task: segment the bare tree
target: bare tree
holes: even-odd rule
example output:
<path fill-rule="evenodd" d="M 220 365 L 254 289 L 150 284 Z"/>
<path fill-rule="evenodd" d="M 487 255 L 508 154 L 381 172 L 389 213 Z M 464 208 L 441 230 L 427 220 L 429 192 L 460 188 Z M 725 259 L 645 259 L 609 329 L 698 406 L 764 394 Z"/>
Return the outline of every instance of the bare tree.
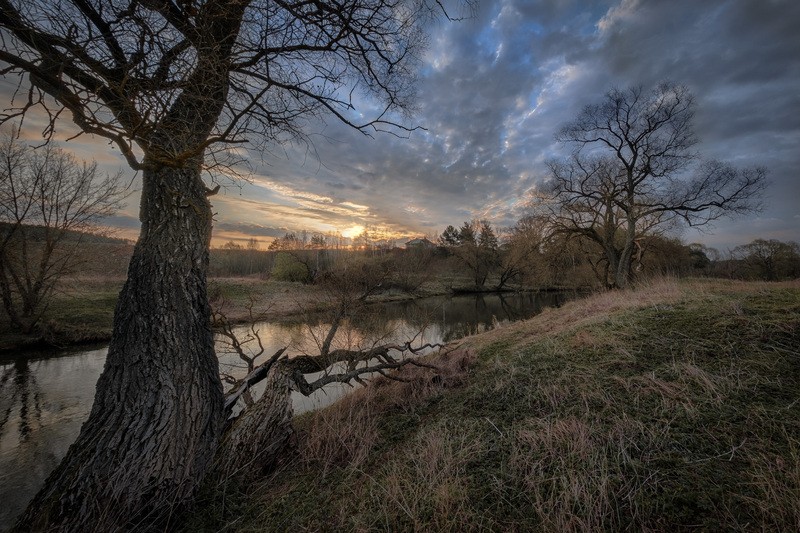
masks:
<path fill-rule="evenodd" d="M 301 281 L 305 283 L 313 283 L 328 262 L 327 243 L 325 238 L 317 233 L 312 233 L 309 239 L 309 233 L 304 230 L 297 234 L 293 232 L 286 232 L 283 236 L 272 241 L 269 246 L 269 251 L 277 251 L 273 268 L 272 275 L 277 279 L 285 281 Z"/>
<path fill-rule="evenodd" d="M 735 247 L 732 251 L 733 256 L 744 262 L 754 277 L 768 281 L 776 281 L 782 279 L 793 279 L 800 276 L 800 247 L 795 241 L 784 242 L 774 239 L 756 239 L 750 243 Z"/>
<path fill-rule="evenodd" d="M 42 317 L 59 280 L 76 267 L 76 253 L 85 233 L 98 230 L 97 221 L 117 211 L 125 194 L 119 174 L 98 178 L 96 164 L 79 164 L 76 160 L 52 144 L 36 150 L 18 140 L 16 132 L 12 131 L 0 140 L 0 298 L 11 323 L 25 333 L 30 333 Z"/>
<path fill-rule="evenodd" d="M 391 286 L 409 294 L 419 294 L 423 286 L 434 278 L 436 271 L 434 267 L 436 263 L 436 248 L 406 248 L 405 250 L 397 251 L 390 256 Z"/>
<path fill-rule="evenodd" d="M 543 263 L 540 259 L 545 236 L 545 223 L 543 219 L 529 216 L 521 219 L 511 228 L 506 231 L 500 250 L 497 270 L 498 274 L 497 289 L 503 289 L 514 280 L 520 280 L 527 274 L 531 274 L 538 263 Z"/>
<path fill-rule="evenodd" d="M 558 231 L 581 236 L 594 242 L 602 249 L 606 262 L 607 282 L 610 286 L 625 287 L 630 282 L 632 261 L 637 252 L 637 239 L 654 231 L 667 229 L 674 225 L 704 226 L 724 216 L 732 216 L 757 210 L 766 182 L 766 171 L 762 168 L 737 169 L 721 161 L 710 161 L 695 166 L 696 155 L 693 149 L 697 141 L 692 126 L 695 104 L 687 87 L 664 82 L 648 93 L 640 87 L 609 91 L 601 103 L 586 106 L 576 119 L 563 127 L 555 138 L 574 149 L 571 158 L 550 162 L 549 202 L 539 202 L 539 206 L 549 212 L 553 227 Z"/>
<path fill-rule="evenodd" d="M 300 137 L 313 116 L 330 116 L 367 134 L 381 130 L 401 134 L 410 130 L 394 118 L 409 109 L 414 97 L 414 71 L 424 40 L 422 21 L 442 8 L 437 0 L 346 0 L 338 3 L 297 0 L 64 0 L 55 5 L 49 0 L 0 0 L 0 70 L 6 77 L 19 75 L 20 89 L 3 120 L 23 116 L 36 107 L 49 115 L 48 135 L 62 115 L 70 116 L 82 131 L 112 141 L 142 178 L 141 231 L 117 306 L 106 368 L 98 383 L 95 405 L 75 444 L 19 522 L 33 529 L 91 530 L 157 523 L 194 492 L 216 451 L 223 423 L 223 395 L 214 351 L 206 284 L 212 212 L 208 196 L 216 192 L 204 183 L 201 172 L 205 160 L 246 142 L 257 147 Z M 379 103 L 378 111 L 364 122 L 356 122 L 355 100 L 365 95 Z"/>

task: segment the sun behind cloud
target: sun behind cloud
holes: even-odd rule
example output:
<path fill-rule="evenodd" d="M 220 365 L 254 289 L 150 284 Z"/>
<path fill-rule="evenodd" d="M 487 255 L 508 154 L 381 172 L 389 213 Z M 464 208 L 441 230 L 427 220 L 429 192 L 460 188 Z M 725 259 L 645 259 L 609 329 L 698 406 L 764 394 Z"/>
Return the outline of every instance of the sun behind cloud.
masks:
<path fill-rule="evenodd" d="M 343 230 L 342 229 L 341 235 L 346 238 L 352 238 L 356 237 L 364 232 L 365 227 L 361 225 L 355 225 L 351 227 Z"/>

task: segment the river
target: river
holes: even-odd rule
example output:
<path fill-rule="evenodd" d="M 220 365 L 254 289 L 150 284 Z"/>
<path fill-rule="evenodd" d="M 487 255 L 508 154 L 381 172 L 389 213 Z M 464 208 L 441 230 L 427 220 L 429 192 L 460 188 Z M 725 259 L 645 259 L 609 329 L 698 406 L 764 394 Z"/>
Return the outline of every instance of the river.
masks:
<path fill-rule="evenodd" d="M 58 350 L 5 355 L 0 361 L 0 503 L 0 532 L 10 526 L 13 519 L 24 507 L 65 454 L 68 447 L 75 439 L 91 408 L 96 382 L 103 368 L 107 349 L 103 347 L 94 349 Z M 438 297 L 371 306 L 370 312 L 339 329 L 335 342 L 338 346 L 351 348 L 413 340 L 414 345 L 445 342 L 490 329 L 496 325 L 533 316 L 545 308 L 559 305 L 570 296 L 558 293 L 509 293 Z M 255 325 L 267 356 L 286 345 L 290 354 L 314 353 L 329 326 L 322 315 L 310 319 L 260 323 Z M 296 393 L 292 399 L 296 414 L 330 404 L 351 389 L 345 385 L 331 384 L 308 398 Z M 217 344 L 221 372 L 240 377 L 245 371 L 237 356 L 227 354 L 224 340 L 218 337 Z M 236 332 L 242 339 L 250 327 L 242 325 Z"/>

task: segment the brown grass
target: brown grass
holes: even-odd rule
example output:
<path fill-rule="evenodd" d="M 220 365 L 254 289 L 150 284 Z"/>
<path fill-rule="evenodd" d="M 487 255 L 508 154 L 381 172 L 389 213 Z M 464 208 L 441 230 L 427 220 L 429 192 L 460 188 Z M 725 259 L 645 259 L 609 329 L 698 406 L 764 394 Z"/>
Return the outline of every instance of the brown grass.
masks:
<path fill-rule="evenodd" d="M 388 416 L 393 412 L 411 412 L 447 389 L 463 385 L 470 366 L 475 360 L 474 352 L 454 350 L 440 353 L 425 360 L 435 368 L 407 366 L 396 373 L 396 380 L 383 377 L 376 378 L 368 387 L 358 389 L 327 409 L 311 412 L 299 421 L 298 454 L 303 463 L 326 472 L 333 466 L 359 468 L 379 441 L 378 421 L 380 417 Z"/>
<path fill-rule="evenodd" d="M 365 495 L 356 490 L 358 498 L 364 497 L 364 516 L 370 517 L 370 522 L 361 522 L 355 529 L 370 529 L 376 523 L 383 524 L 387 530 L 438 531 L 464 531 L 474 520 L 470 507 L 467 486 L 467 466 L 473 457 L 485 453 L 483 440 L 474 438 L 469 427 L 428 427 L 416 435 L 404 449 L 401 456 L 388 461 L 381 471 L 381 480 L 369 483 Z"/>
<path fill-rule="evenodd" d="M 694 280 L 683 282 L 664 280 L 636 290 L 594 295 L 523 322 L 470 338 L 436 362 L 440 371 L 405 368 L 403 384 L 382 379 L 326 410 L 301 418 L 298 460 L 270 480 L 260 494 L 249 501 L 260 510 L 260 518 L 239 524 L 243 530 L 454 531 L 602 531 L 733 530 L 800 531 L 800 377 L 797 372 L 800 342 L 800 283 L 764 284 Z"/>
<path fill-rule="evenodd" d="M 655 280 L 635 291 L 607 291 L 593 294 L 586 298 L 568 302 L 559 308 L 546 308 L 538 315 L 529 320 L 518 322 L 470 339 L 468 344 L 478 349 L 501 338 L 505 339 L 512 338 L 520 344 L 528 342 L 533 338 L 560 334 L 569 329 L 575 329 L 603 320 L 610 315 L 632 309 L 665 306 L 671 305 L 684 297 L 688 288 L 676 279 L 664 278 Z M 596 342 L 591 339 L 588 332 L 581 332 L 581 339 L 572 342 Z"/>
<path fill-rule="evenodd" d="M 761 514 L 761 521 L 768 529 L 779 531 L 787 524 L 794 524 L 794 531 L 800 531 L 800 441 L 786 435 L 788 442 L 788 453 L 779 455 L 763 453 L 753 453 L 750 458 L 754 466 L 749 480 L 755 491 L 755 495 L 749 499 Z"/>

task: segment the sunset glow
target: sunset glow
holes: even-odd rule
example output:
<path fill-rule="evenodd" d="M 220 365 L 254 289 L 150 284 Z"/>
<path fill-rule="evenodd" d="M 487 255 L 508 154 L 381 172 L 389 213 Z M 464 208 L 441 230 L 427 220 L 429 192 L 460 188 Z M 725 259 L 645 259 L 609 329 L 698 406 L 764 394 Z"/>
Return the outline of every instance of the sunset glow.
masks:
<path fill-rule="evenodd" d="M 351 239 L 367 232 L 371 240 L 407 241 L 420 235 L 439 235 L 445 227 L 484 217 L 498 227 L 511 227 L 526 213 L 529 198 L 548 176 L 547 161 L 561 150 L 553 135 L 583 106 L 598 101 L 610 87 L 647 86 L 666 80 L 689 86 L 697 101 L 697 150 L 709 158 L 729 161 L 733 152 L 740 167 L 768 167 L 771 181 L 767 214 L 752 219 L 720 220 L 712 232 L 700 233 L 687 227 L 680 238 L 727 250 L 757 237 L 800 241 L 799 183 L 796 179 L 798 121 L 776 121 L 774 117 L 798 117 L 796 93 L 785 88 L 798 86 L 796 27 L 788 22 L 797 19 L 800 2 L 732 2 L 703 3 L 683 0 L 661 3 L 621 0 L 605 2 L 520 2 L 507 0 L 477 3 L 475 13 L 455 24 L 441 24 L 426 53 L 417 81 L 416 113 L 404 123 L 415 131 L 408 136 L 366 135 L 336 121 L 309 121 L 307 133 L 335 141 L 314 143 L 313 150 L 299 143 L 268 154 L 238 146 L 229 150 L 248 164 L 234 172 L 214 170 L 223 190 L 210 199 L 214 210 L 213 246 L 256 238 L 263 246 L 289 232 L 312 232 Z M 140 228 L 138 220 L 140 177 L 131 175 L 115 147 L 83 134 L 67 120 L 59 122 L 56 138 L 81 160 L 97 160 L 103 172 L 125 171 L 134 191 L 124 210 L 106 222 L 134 239 Z M 32 112 L 25 120 L 25 139 L 40 139 L 48 116 Z M 16 79 L 0 77 L 0 91 L 10 96 L 16 89 Z M 749 73 L 753 80 L 730 75 L 735 72 Z M 697 24 L 681 24 L 688 20 L 704 21 Z"/>
<path fill-rule="evenodd" d="M 354 238 L 360 235 L 365 231 L 365 227 L 360 225 L 355 225 L 351 227 L 341 231 L 341 235 L 346 238 Z"/>

